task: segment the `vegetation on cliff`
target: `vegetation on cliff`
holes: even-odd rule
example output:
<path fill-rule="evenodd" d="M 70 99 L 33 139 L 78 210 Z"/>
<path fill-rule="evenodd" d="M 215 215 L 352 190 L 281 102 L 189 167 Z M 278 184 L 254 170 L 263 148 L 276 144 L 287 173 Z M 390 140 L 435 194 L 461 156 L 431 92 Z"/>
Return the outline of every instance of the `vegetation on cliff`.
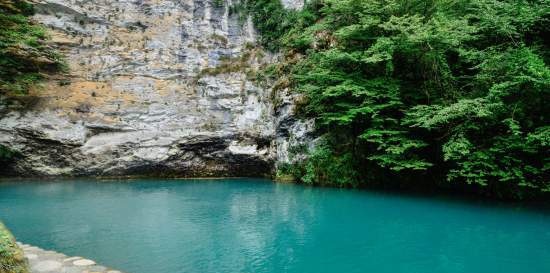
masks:
<path fill-rule="evenodd" d="M 34 12 L 33 6 L 28 2 L 20 0 L 0 0 L 0 95 L 23 95 L 27 93 L 32 86 L 44 78 L 45 72 L 55 72 L 63 69 L 63 63 L 61 57 L 51 48 L 45 42 L 47 37 L 45 29 L 42 26 L 32 23 L 29 18 Z"/>
<path fill-rule="evenodd" d="M 46 73 L 54 73 L 63 70 L 65 65 L 60 55 L 53 49 L 46 44 L 47 35 L 44 27 L 30 21 L 29 17 L 34 13 L 33 5 L 26 1 L 18 0 L 0 0 L 0 104 L 7 104 L 8 100 L 4 100 L 5 96 L 12 97 L 19 97 L 27 95 L 30 88 L 45 78 Z M 6 146 L 0 145 L 0 162 L 3 166 L 13 159 L 16 153 Z"/>
<path fill-rule="evenodd" d="M 301 109 L 304 117 L 315 118 L 324 143 L 310 154 L 308 161 L 280 167 L 281 171 L 290 173 L 303 182 L 347 186 L 397 184 L 401 186 L 420 187 L 417 181 L 448 187 L 464 188 L 486 194 L 518 197 L 550 191 L 550 107 L 546 104 L 550 101 L 549 36 L 550 4 L 549 0 L 433 0 L 311 0 L 302 11 L 285 11 L 278 0 L 247 0 L 246 6 L 262 34 L 262 41 L 267 48 L 283 50 L 286 61 L 271 70 L 274 77 L 287 81 L 283 86 L 307 95 L 307 100 Z"/>
<path fill-rule="evenodd" d="M 15 156 L 16 156 L 16 152 L 8 148 L 3 145 L 0 145 L 0 163 L 5 163 L 10 160 Z"/>
<path fill-rule="evenodd" d="M 0 221 L 0 273 L 25 273 L 29 272 L 27 263 L 22 251 L 16 243 L 13 236 Z"/>

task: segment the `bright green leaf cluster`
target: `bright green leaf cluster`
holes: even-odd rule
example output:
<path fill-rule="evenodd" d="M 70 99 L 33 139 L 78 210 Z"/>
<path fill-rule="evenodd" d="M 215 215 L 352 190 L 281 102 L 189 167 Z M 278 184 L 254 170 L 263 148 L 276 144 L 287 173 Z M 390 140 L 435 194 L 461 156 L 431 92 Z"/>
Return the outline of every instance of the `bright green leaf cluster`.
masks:
<path fill-rule="evenodd" d="M 282 10 L 275 14 L 287 14 L 285 19 L 271 22 L 276 28 L 260 28 L 263 36 L 276 45 L 269 48 L 283 48 L 288 60 L 279 70 L 280 76 L 290 78 L 293 90 L 306 94 L 308 99 L 303 115 L 316 119 L 326 144 L 310 156 L 311 163 L 304 164 L 302 180 L 307 182 L 351 184 L 376 183 L 390 177 L 403 181 L 433 180 L 435 184 L 448 181 L 455 186 L 469 188 L 496 195 L 524 196 L 550 190 L 549 107 L 550 98 L 549 37 L 550 4 L 549 0 L 321 0 L 311 2 L 300 12 Z M 289 20 L 298 23 L 278 25 Z M 265 1 L 250 1 L 261 6 Z"/>
<path fill-rule="evenodd" d="M 28 16 L 32 15 L 33 11 L 33 6 L 26 1 L 18 0 L 0 0 L 0 94 L 6 94 L 19 95 L 27 93 L 30 87 L 42 79 L 45 72 L 59 71 L 64 68 L 63 62 L 59 54 L 45 44 L 46 34 L 45 29 L 41 26 L 34 24 L 30 21 Z"/>
<path fill-rule="evenodd" d="M 29 273 L 27 262 L 23 254 L 23 252 L 16 243 L 16 242 L 13 236 L 7 229 L 0 221 L 0 273 Z"/>

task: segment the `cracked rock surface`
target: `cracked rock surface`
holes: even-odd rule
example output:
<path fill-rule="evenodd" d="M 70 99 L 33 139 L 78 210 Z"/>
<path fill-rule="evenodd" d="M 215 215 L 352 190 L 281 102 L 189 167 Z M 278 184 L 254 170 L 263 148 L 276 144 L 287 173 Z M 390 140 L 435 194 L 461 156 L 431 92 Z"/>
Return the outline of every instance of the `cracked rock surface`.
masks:
<path fill-rule="evenodd" d="M 262 50 L 256 43 L 256 33 L 250 19 L 243 20 L 229 9 L 239 0 L 226 0 L 222 6 L 214 0 L 103 0 L 91 1 L 69 0 L 37 0 L 35 20 L 49 28 L 53 46 L 66 56 L 70 72 L 51 79 L 31 92 L 31 96 L 24 101 L 14 101 L 8 106 L 0 104 L 0 143 L 18 152 L 17 160 L 9 166 L 1 166 L 1 172 L 10 175 L 41 176 L 112 176 L 135 175 L 200 176 L 258 176 L 270 174 L 278 160 L 287 158 L 289 143 L 304 140 L 312 127 L 311 123 L 297 121 L 293 116 L 292 96 L 285 92 L 277 92 L 275 100 L 270 89 L 261 87 L 254 80 L 256 74 L 263 66 L 277 61 L 275 56 Z M 274 100 L 284 102 L 279 110 L 274 105 Z M 302 1 L 286 1 L 290 8 Z"/>

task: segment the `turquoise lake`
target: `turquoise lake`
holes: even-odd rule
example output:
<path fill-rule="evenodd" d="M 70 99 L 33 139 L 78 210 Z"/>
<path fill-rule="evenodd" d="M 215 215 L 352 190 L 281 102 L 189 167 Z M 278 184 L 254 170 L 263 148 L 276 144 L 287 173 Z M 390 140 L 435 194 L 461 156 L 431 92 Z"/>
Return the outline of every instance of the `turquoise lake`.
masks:
<path fill-rule="evenodd" d="M 128 273 L 233 272 L 316 272 L 351 273 L 355 272 L 422 273 L 430 272 L 537 273 L 550 272 L 550 211 L 509 204 L 433 196 L 417 196 L 355 190 L 305 187 L 298 185 L 272 183 L 261 179 L 225 179 L 221 180 L 181 180 L 73 181 L 29 183 L 0 182 L 0 217 L 20 241 L 73 256 L 82 256 Z"/>

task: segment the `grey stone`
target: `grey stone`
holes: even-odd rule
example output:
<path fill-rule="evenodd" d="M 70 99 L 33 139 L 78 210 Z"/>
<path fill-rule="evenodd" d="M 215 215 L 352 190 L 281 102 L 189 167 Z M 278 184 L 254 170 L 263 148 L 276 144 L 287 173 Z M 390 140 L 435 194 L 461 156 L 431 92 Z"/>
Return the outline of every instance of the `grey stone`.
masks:
<path fill-rule="evenodd" d="M 52 28 L 53 43 L 66 57 L 69 67 L 69 84 L 60 84 L 58 79 L 46 81 L 41 91 L 32 97 L 37 101 L 23 108 L 2 108 L 0 115 L 0 143 L 20 153 L 17 162 L 6 167 L 10 175 L 65 176 L 87 176 L 160 175 L 183 176 L 260 176 L 272 173 L 276 162 L 289 160 L 288 149 L 311 139 L 309 132 L 313 123 L 300 121 L 294 117 L 295 97 L 287 90 L 277 91 L 262 86 L 250 77 L 261 67 L 278 61 L 278 55 L 264 51 L 255 44 L 257 35 L 250 18 L 243 24 L 237 16 L 229 15 L 229 6 L 215 7 L 210 0 L 157 0 L 145 10 L 140 1 L 109 1 L 41 0 L 37 5 L 35 20 Z M 290 8 L 301 8 L 301 0 L 283 1 Z"/>
<path fill-rule="evenodd" d="M 62 265 L 62 263 L 57 261 L 51 260 L 45 260 L 47 261 L 42 261 L 32 266 L 32 271 L 35 272 L 43 272 L 56 271 L 61 269 Z"/>
<path fill-rule="evenodd" d="M 90 271 L 101 272 L 106 271 L 107 269 L 106 267 L 98 265 L 93 265 L 95 266 L 91 266 L 89 269 Z"/>
<path fill-rule="evenodd" d="M 71 266 L 64 266 L 62 269 L 61 273 L 83 273 L 85 269 L 81 268 L 83 267 Z"/>
<path fill-rule="evenodd" d="M 81 257 L 69 257 L 71 258 L 67 258 L 63 260 L 64 263 L 69 262 L 76 261 L 74 260 L 84 259 Z"/>
<path fill-rule="evenodd" d="M 120 271 L 113 270 L 101 265 L 97 265 L 94 261 L 80 257 L 68 257 L 60 253 L 40 249 L 35 247 L 27 246 L 23 251 L 29 262 L 30 266 L 30 273 L 76 273 L 107 272 L 109 271 L 121 273 Z M 32 251 L 27 250 L 32 248 Z"/>
<path fill-rule="evenodd" d="M 304 0 L 281 0 L 282 3 L 286 8 L 291 9 L 301 9 L 304 5 Z"/>
<path fill-rule="evenodd" d="M 77 260 L 73 261 L 73 265 L 78 266 L 91 266 L 97 264 L 94 261 L 86 259 L 79 259 L 81 260 Z"/>
<path fill-rule="evenodd" d="M 36 254 L 28 253 L 29 254 L 25 254 L 25 257 L 29 260 L 33 260 L 37 259 L 38 256 Z"/>

